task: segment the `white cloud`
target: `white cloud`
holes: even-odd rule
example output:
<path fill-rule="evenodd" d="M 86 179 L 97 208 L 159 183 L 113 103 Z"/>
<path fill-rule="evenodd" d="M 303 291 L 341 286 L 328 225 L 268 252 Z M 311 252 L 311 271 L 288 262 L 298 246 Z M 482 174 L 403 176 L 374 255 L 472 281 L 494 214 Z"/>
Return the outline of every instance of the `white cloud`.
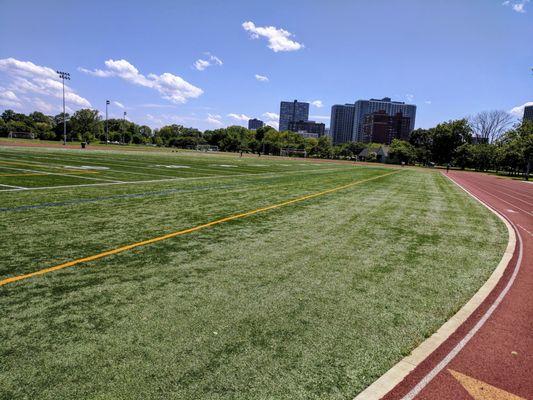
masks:
<path fill-rule="evenodd" d="M 252 21 L 247 21 L 242 24 L 242 27 L 249 32 L 252 39 L 257 39 L 261 36 L 267 38 L 269 43 L 268 47 L 275 52 L 281 52 L 296 51 L 302 49 L 304 45 L 295 41 L 290 39 L 293 34 L 283 29 L 279 29 L 273 26 L 258 27 Z"/>
<path fill-rule="evenodd" d="M 219 119 L 221 119 L 221 115 L 216 114 L 212 114 L 208 113 L 208 117 L 206 118 L 206 122 L 213 125 L 220 126 L 224 125 L 222 121 Z"/>
<path fill-rule="evenodd" d="M 266 76 L 260 75 L 259 74 L 255 74 L 255 79 L 262 82 L 268 82 L 269 80 L 270 79 Z"/>
<path fill-rule="evenodd" d="M 11 107 L 21 107 L 21 102 L 17 95 L 12 91 L 10 90 L 6 90 L 2 88 L 0 88 L 0 106 Z"/>
<path fill-rule="evenodd" d="M 405 97 L 408 102 L 412 102 L 414 99 L 414 95 L 412 94 L 406 94 Z"/>
<path fill-rule="evenodd" d="M 139 104 L 140 107 L 153 108 L 175 108 L 178 106 L 171 104 L 165 104 L 149 103 Z"/>
<path fill-rule="evenodd" d="M 272 112 L 266 112 L 262 115 L 272 120 L 279 120 L 279 114 Z"/>
<path fill-rule="evenodd" d="M 330 116 L 322 115 L 310 115 L 311 120 L 312 119 L 319 120 L 329 120 L 330 118 Z"/>
<path fill-rule="evenodd" d="M 276 120 L 267 120 L 269 121 L 265 121 L 265 125 L 271 126 L 272 127 L 276 129 L 276 130 L 279 129 L 279 122 Z"/>
<path fill-rule="evenodd" d="M 204 70 L 211 65 L 207 60 L 198 59 L 193 65 L 197 70 L 202 71 Z"/>
<path fill-rule="evenodd" d="M 198 70 L 201 71 L 205 70 L 207 67 L 215 65 L 219 65 L 219 66 L 223 65 L 223 63 L 221 59 L 208 52 L 204 54 L 208 56 L 208 60 L 200 59 L 194 62 L 193 66 Z"/>
<path fill-rule="evenodd" d="M 10 80 L 8 90 L 16 95 L 32 93 L 48 97 L 53 97 L 57 99 L 62 99 L 63 95 L 63 86 L 55 70 L 51 68 L 34 64 L 28 61 L 22 61 L 12 58 L 0 59 L 0 72 L 5 73 Z M 67 103 L 74 106 L 87 107 L 91 107 L 90 102 L 76 93 L 67 83 L 65 85 L 65 99 Z"/>
<path fill-rule="evenodd" d="M 113 101 L 114 105 L 115 105 L 120 108 L 123 109 L 126 107 L 121 103 L 117 101 Z"/>
<path fill-rule="evenodd" d="M 319 108 L 323 107 L 323 104 L 321 100 L 315 100 L 310 102 L 311 104 L 312 105 L 318 108 Z"/>
<path fill-rule="evenodd" d="M 518 13 L 524 13 L 526 12 L 525 7 L 527 3 L 531 0 L 525 0 L 513 1 L 507 0 L 502 3 L 502 5 L 511 7 L 511 9 Z"/>
<path fill-rule="evenodd" d="M 53 113 L 58 113 L 62 112 L 62 108 L 61 107 L 57 105 L 51 104 L 39 98 L 35 98 L 34 100 L 33 98 L 33 103 L 35 110 L 50 114 Z M 70 113 L 73 111 L 71 110 L 65 110 Z"/>
<path fill-rule="evenodd" d="M 430 100 L 426 100 L 425 103 L 426 104 L 430 105 L 431 103 L 432 105 L 432 101 Z"/>
<path fill-rule="evenodd" d="M 247 121 L 251 118 L 244 114 L 228 113 L 227 116 L 232 118 L 236 120 L 243 121 Z"/>
<path fill-rule="evenodd" d="M 165 114 L 155 115 L 148 113 L 143 116 L 139 116 L 140 123 L 145 123 L 156 128 L 160 128 L 161 126 L 173 124 L 188 125 L 196 124 L 204 120 L 202 120 L 193 116 L 189 116 L 170 114 Z"/>
<path fill-rule="evenodd" d="M 524 112 L 524 108 L 527 106 L 533 106 L 533 102 L 526 102 L 525 104 L 517 106 L 508 111 L 510 112 L 509 113 L 516 117 L 521 118 L 523 117 Z"/>
<path fill-rule="evenodd" d="M 189 98 L 196 98 L 203 94 L 203 90 L 187 82 L 179 76 L 166 72 L 160 75 L 151 73 L 146 76 L 140 73 L 137 68 L 126 60 L 114 60 L 110 59 L 105 62 L 107 70 L 95 70 L 91 71 L 84 68 L 77 68 L 81 71 L 99 77 L 118 77 L 133 84 L 153 89 L 160 93 L 164 99 L 168 100 L 174 103 L 186 103 Z"/>

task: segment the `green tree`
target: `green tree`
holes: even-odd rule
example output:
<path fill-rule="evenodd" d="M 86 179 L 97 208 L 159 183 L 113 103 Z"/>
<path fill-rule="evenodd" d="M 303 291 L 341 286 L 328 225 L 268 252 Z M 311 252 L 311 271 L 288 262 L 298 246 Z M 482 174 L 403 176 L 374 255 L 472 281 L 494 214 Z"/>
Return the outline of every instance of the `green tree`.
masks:
<path fill-rule="evenodd" d="M 101 119 L 98 110 L 88 109 L 83 109 L 76 111 L 70 119 L 70 123 L 73 134 L 79 140 L 87 142 L 93 141 L 95 137 L 99 137 L 102 132 L 102 127 L 100 123 Z"/>
<path fill-rule="evenodd" d="M 462 144 L 471 142 L 472 132 L 470 127 L 466 119 L 462 119 L 460 120 L 450 121 L 439 124 L 431 130 L 432 136 L 431 154 L 433 159 L 436 163 L 443 164 L 451 162 L 454 156 L 455 150 Z"/>
<path fill-rule="evenodd" d="M 416 154 L 414 146 L 408 142 L 397 139 L 393 139 L 389 149 L 389 155 L 392 161 L 400 163 L 403 162 L 409 164 L 415 160 Z"/>
<path fill-rule="evenodd" d="M 474 146 L 468 143 L 465 143 L 457 147 L 455 152 L 453 161 L 455 165 L 459 166 L 462 170 L 473 165 L 473 151 L 472 149 Z"/>

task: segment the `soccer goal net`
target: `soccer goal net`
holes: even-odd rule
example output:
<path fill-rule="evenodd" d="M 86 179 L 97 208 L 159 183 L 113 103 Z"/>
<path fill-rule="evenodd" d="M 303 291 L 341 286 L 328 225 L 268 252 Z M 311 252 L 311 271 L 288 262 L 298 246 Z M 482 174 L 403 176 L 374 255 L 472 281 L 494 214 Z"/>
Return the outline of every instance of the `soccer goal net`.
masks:
<path fill-rule="evenodd" d="M 307 153 L 305 149 L 286 148 L 282 148 L 280 151 L 280 156 L 291 157 L 291 156 L 302 157 L 306 158 L 307 157 Z"/>
<path fill-rule="evenodd" d="M 31 132 L 10 132 L 8 135 L 9 138 L 17 138 L 30 139 L 34 139 L 34 134 Z"/>
<path fill-rule="evenodd" d="M 218 151 L 219 150 L 218 146 L 208 145 L 197 145 L 196 148 L 196 150 L 206 152 L 214 151 Z"/>

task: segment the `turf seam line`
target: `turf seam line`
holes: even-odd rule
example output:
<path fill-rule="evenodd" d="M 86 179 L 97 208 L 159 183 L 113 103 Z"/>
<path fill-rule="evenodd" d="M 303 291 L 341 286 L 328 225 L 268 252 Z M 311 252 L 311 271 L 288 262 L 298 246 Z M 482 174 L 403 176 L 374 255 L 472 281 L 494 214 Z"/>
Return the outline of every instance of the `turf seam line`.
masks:
<path fill-rule="evenodd" d="M 93 255 L 77 259 L 29 273 L 11 277 L 0 280 L 0 286 L 37 276 L 45 274 L 84 263 L 100 259 L 109 256 L 117 254 L 139 247 L 162 241 L 179 236 L 197 231 L 226 222 L 246 217 L 271 210 L 338 191 L 344 189 L 360 184 L 371 181 L 400 172 L 401 171 L 394 171 L 373 177 L 353 182 L 319 192 L 306 195 L 268 206 L 259 208 L 242 213 L 236 214 L 203 224 L 142 241 L 137 242 Z"/>

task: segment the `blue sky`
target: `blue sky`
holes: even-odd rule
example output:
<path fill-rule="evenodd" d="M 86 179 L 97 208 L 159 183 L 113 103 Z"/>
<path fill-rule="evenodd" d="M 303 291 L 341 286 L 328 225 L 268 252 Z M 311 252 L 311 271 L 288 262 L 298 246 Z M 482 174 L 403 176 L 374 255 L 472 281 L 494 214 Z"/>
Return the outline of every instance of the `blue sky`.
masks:
<path fill-rule="evenodd" d="M 110 116 L 121 116 L 125 109 L 130 120 L 156 127 L 172 122 L 207 130 L 233 124 L 245 124 L 248 116 L 276 122 L 280 100 L 314 101 L 310 109 L 311 118 L 329 124 L 330 106 L 372 97 L 388 97 L 418 105 L 416 127 L 429 127 L 441 121 L 461 117 L 490 109 L 510 110 L 533 100 L 533 3 L 527 0 L 467 0 L 237 1 L 22 1 L 3 0 L 0 22 L 0 110 L 11 108 L 25 113 L 36 109 L 51 114 L 59 113 L 61 105 L 60 91 L 53 70 L 60 69 L 70 72 L 72 77 L 67 90 L 67 104 L 71 111 L 88 106 L 105 111 L 105 99 L 111 99 Z"/>

